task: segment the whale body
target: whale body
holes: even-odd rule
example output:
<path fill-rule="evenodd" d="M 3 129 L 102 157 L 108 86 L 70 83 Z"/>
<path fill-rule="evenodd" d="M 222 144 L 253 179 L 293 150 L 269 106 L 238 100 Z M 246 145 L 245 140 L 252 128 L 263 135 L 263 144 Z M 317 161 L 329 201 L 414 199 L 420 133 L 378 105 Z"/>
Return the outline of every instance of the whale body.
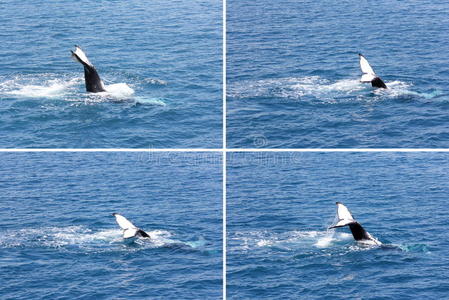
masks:
<path fill-rule="evenodd" d="M 117 213 L 113 213 L 112 215 L 114 216 L 118 225 L 119 225 L 123 232 L 123 238 L 127 239 L 128 238 L 138 237 L 145 238 L 150 238 L 150 236 L 144 231 L 137 227 L 133 224 L 127 219 L 123 216 Z"/>
<path fill-rule="evenodd" d="M 381 78 L 377 76 L 365 57 L 361 54 L 359 52 L 359 61 L 361 70 L 363 74 L 360 80 L 361 82 L 366 83 L 371 83 L 372 87 L 383 88 L 387 88 L 386 84 L 383 82 Z"/>
<path fill-rule="evenodd" d="M 369 234 L 353 217 L 347 207 L 340 202 L 336 202 L 337 208 L 337 223 L 329 227 L 329 229 L 342 227 L 347 226 L 349 227 L 354 238 L 358 242 L 366 244 L 377 245 L 382 245 L 382 243 Z"/>
<path fill-rule="evenodd" d="M 75 46 L 75 51 L 71 51 L 73 59 L 78 62 L 82 64 L 84 68 L 85 81 L 86 91 L 96 93 L 101 92 L 105 92 L 106 90 L 102 81 L 98 73 L 92 63 L 88 59 L 86 55 L 83 51 L 79 46 Z"/>

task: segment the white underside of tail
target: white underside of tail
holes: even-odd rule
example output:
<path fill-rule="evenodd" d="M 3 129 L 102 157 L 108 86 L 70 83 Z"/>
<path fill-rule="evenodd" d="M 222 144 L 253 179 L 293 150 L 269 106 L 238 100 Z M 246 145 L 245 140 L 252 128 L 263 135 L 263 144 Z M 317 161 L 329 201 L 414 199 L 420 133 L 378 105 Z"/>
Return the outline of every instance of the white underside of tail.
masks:
<path fill-rule="evenodd" d="M 129 229 L 125 229 L 123 232 L 123 237 L 126 238 L 130 238 L 135 236 L 138 230 L 137 228 L 131 228 Z"/>
<path fill-rule="evenodd" d="M 338 222 L 333 226 L 337 226 L 338 227 L 347 225 L 351 223 L 354 223 L 355 221 L 353 217 L 349 211 L 346 206 L 345 206 L 341 203 L 337 203 L 337 212 Z"/>
<path fill-rule="evenodd" d="M 370 82 L 375 78 L 377 77 L 374 71 L 364 56 L 360 54 L 359 57 L 359 61 L 361 70 L 363 74 L 360 80 L 362 82 Z"/>
<path fill-rule="evenodd" d="M 339 202 L 337 204 L 337 214 L 338 222 L 334 225 L 330 228 L 341 227 L 357 222 L 356 221 L 346 206 Z M 358 240 L 359 243 L 369 245 L 382 245 L 382 243 L 375 238 L 371 236 L 367 231 L 366 233 L 369 239 Z"/>
<path fill-rule="evenodd" d="M 376 79 L 376 76 L 372 74 L 363 74 L 360 80 L 360 81 L 365 83 L 367 82 L 371 82 L 375 77 Z"/>
<path fill-rule="evenodd" d="M 80 59 L 85 63 L 89 65 L 89 66 L 93 66 L 88 59 L 86 55 L 80 47 L 76 46 L 75 51 L 73 51 L 78 57 Z"/>
<path fill-rule="evenodd" d="M 135 226 L 127 219 L 123 216 L 119 214 L 115 214 L 116 221 L 117 223 L 123 231 L 123 237 L 125 238 L 129 238 L 135 236 L 138 230 L 139 229 Z"/>
<path fill-rule="evenodd" d="M 355 222 L 355 220 L 351 219 L 343 219 L 341 220 L 340 220 L 334 225 L 331 227 L 342 227 L 350 224 Z"/>

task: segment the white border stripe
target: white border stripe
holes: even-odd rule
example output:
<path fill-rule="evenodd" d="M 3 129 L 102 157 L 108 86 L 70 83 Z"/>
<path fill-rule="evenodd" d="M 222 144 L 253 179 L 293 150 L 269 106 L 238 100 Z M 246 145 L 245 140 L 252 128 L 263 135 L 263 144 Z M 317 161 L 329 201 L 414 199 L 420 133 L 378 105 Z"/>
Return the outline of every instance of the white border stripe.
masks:
<path fill-rule="evenodd" d="M 226 153 L 231 152 L 449 152 L 449 148 L 445 149 L 446 148 L 414 148 L 410 149 L 402 148 L 375 148 L 371 149 L 359 148 L 350 149 L 352 148 L 336 149 L 323 148 L 309 149 L 290 149 L 286 148 L 278 149 L 241 148 L 243 149 L 235 148 L 224 149 L 206 148 L 190 149 L 184 148 L 175 148 L 145 149 L 123 148 L 112 149 L 98 148 L 91 149 L 87 148 L 71 148 L 63 149 L 51 148 L 47 149 L 45 148 L 16 149 L 0 148 L 0 152 L 222 152 Z"/>
<path fill-rule="evenodd" d="M 227 208 L 226 210 L 227 202 L 227 198 L 226 200 L 227 194 L 227 169 L 226 171 L 227 165 L 227 154 L 224 150 L 223 153 L 223 188 L 223 210 L 222 214 L 223 218 L 223 270 L 223 299 L 226 299 L 226 286 L 227 278 L 226 274 L 227 270 L 226 264 L 227 266 L 227 255 L 226 257 L 227 250 L 226 252 L 227 246 Z"/>
<path fill-rule="evenodd" d="M 66 149 L 58 149 L 54 148 L 48 149 L 42 149 L 38 148 L 34 149 L 8 149 L 4 148 L 0 150 L 0 152 L 221 152 L 224 150 L 222 149 L 198 148 L 199 149 L 170 149 L 166 148 L 156 149 L 135 149 L 131 148 L 131 149 L 126 148 L 110 149 L 97 148 L 93 149 L 84 148 Z"/>
<path fill-rule="evenodd" d="M 373 149 L 358 148 L 350 149 L 352 148 L 332 149 L 327 148 L 305 149 L 264 149 L 252 148 L 242 149 L 234 148 L 225 149 L 226 152 L 449 152 L 449 149 L 439 148 L 434 149 L 430 148 L 415 148 L 411 149 L 397 148 L 371 148 Z"/>
<path fill-rule="evenodd" d="M 226 50 L 226 42 L 227 44 L 226 35 L 226 0 L 223 0 L 223 22 L 222 26 L 223 30 L 223 46 L 222 44 L 223 50 L 222 48 L 223 54 L 223 62 L 222 60 L 223 68 L 222 72 L 223 78 L 222 77 L 223 85 L 222 93 L 223 103 L 223 108 L 222 106 L 223 112 L 223 125 L 222 123 L 223 129 L 223 143 L 222 148 L 225 149 L 227 148 L 227 124 L 226 120 L 227 112 L 227 106 L 226 91 L 227 87 L 226 76 L 227 76 L 226 67 L 227 67 L 226 60 L 227 55 Z"/>
<path fill-rule="evenodd" d="M 227 30 L 226 15 L 227 12 L 226 7 L 226 0 L 222 0 L 223 10 L 223 20 L 222 24 L 223 36 L 223 58 L 222 56 L 223 64 L 223 80 L 222 78 L 223 84 L 222 96 L 223 98 L 223 125 L 223 142 L 222 146 L 223 160 L 222 164 L 223 168 L 223 210 L 222 214 L 223 222 L 223 265 L 223 284 L 222 288 L 223 292 L 223 300 L 227 299 L 227 291 L 226 287 L 227 283 L 227 253 L 226 249 L 227 239 L 227 213 L 226 208 L 227 204 L 226 193 L 227 189 L 226 184 L 227 176 L 226 178 L 227 158 L 227 122 L 226 124 L 227 109 L 226 88 L 227 90 L 226 75 L 227 75 L 226 68 L 226 57 L 227 59 L 226 46 L 227 42 L 226 35 Z"/>

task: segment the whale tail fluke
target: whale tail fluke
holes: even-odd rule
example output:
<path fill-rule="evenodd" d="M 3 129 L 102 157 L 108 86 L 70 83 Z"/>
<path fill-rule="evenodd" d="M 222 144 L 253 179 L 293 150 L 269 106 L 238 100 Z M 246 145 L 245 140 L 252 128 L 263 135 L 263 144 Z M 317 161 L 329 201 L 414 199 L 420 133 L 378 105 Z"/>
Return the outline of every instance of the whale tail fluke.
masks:
<path fill-rule="evenodd" d="M 93 67 L 93 65 L 88 59 L 86 55 L 82 49 L 77 45 L 75 45 L 75 51 L 72 51 L 71 49 L 72 57 L 73 59 L 78 62 L 85 66 Z"/>
<path fill-rule="evenodd" d="M 386 89 L 387 87 L 385 83 L 378 77 L 377 77 L 375 78 L 371 81 L 372 88 L 373 87 L 382 88 Z"/>
<path fill-rule="evenodd" d="M 144 231 L 137 227 L 127 219 L 123 216 L 117 213 L 113 213 L 112 215 L 116 218 L 116 221 L 120 228 L 122 229 L 124 238 L 140 237 L 145 238 L 150 238 L 150 236 Z"/>
<path fill-rule="evenodd" d="M 136 234 L 137 236 L 146 238 L 150 238 L 150 236 L 144 231 L 140 229 L 139 229 Z"/>
<path fill-rule="evenodd" d="M 333 225 L 329 227 L 329 229 L 334 228 L 342 227 L 356 222 L 349 210 L 340 202 L 336 202 L 337 208 L 337 214 L 338 222 Z"/>
<path fill-rule="evenodd" d="M 378 77 L 370 65 L 365 57 L 360 53 L 359 54 L 359 61 L 361 70 L 363 74 L 361 77 L 360 81 L 364 83 L 372 83 L 370 84 L 374 87 L 381 88 L 387 88 L 386 84 L 384 83 L 380 77 Z"/>
<path fill-rule="evenodd" d="M 354 218 L 350 212 L 347 207 L 340 202 L 336 202 L 337 208 L 337 222 L 333 225 L 328 228 L 330 229 L 337 228 L 346 226 L 350 226 L 349 227 L 353 236 L 356 241 L 377 245 L 382 245 L 379 241 L 370 235 Z"/>
<path fill-rule="evenodd" d="M 332 229 L 346 226 L 357 222 L 354 221 L 342 220 L 337 223 L 333 225 L 328 227 L 328 229 Z"/>
<path fill-rule="evenodd" d="M 71 51 L 72 58 L 76 61 L 82 64 L 84 68 L 86 91 L 91 92 L 97 93 L 98 92 L 102 92 L 106 91 L 103 83 L 98 73 L 92 63 L 88 59 L 84 52 L 79 46 L 75 45 L 75 51 Z"/>

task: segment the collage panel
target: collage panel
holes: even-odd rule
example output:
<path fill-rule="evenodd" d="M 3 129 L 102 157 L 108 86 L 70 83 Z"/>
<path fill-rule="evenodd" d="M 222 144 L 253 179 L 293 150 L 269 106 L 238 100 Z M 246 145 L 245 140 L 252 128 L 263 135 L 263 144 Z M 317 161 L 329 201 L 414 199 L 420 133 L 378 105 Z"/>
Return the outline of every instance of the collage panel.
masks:
<path fill-rule="evenodd" d="M 229 148 L 276 148 L 280 149 L 313 148 L 446 148 L 449 144 L 449 120 L 447 114 L 449 100 L 447 67 L 449 63 L 448 6 L 446 2 L 378 0 L 375 4 L 370 1 L 297 1 L 293 0 L 263 1 L 227 1 L 227 143 Z"/>
<path fill-rule="evenodd" d="M 222 295 L 222 168 L 221 153 L 211 153 L 85 152 L 63 152 L 9 153 L 1 152 L 0 157 L 1 191 L 0 214 L 0 299 L 220 299 Z"/>
<path fill-rule="evenodd" d="M 159 1 L 78 1 L 75 6 L 73 1 L 27 1 L 7 0 L 0 3 L 1 16 L 0 23 L 0 98 L 1 103 L 0 148 L 222 148 L 222 98 L 223 40 L 222 1 L 199 0 Z"/>
<path fill-rule="evenodd" d="M 447 298 L 448 233 L 449 229 L 447 198 L 448 193 L 449 153 L 423 152 L 375 152 L 306 152 L 228 153 L 227 164 L 227 299 L 439 299 Z"/>
<path fill-rule="evenodd" d="M 449 145 L 447 69 L 449 63 L 448 4 L 441 2 L 381 2 L 291 1 L 213 1 L 209 0 L 76 2 L 7 0 L 0 3 L 0 58 L 0 177 L 0 299 L 374 299 L 447 298 L 449 212 L 446 203 L 449 152 L 442 150 Z"/>

